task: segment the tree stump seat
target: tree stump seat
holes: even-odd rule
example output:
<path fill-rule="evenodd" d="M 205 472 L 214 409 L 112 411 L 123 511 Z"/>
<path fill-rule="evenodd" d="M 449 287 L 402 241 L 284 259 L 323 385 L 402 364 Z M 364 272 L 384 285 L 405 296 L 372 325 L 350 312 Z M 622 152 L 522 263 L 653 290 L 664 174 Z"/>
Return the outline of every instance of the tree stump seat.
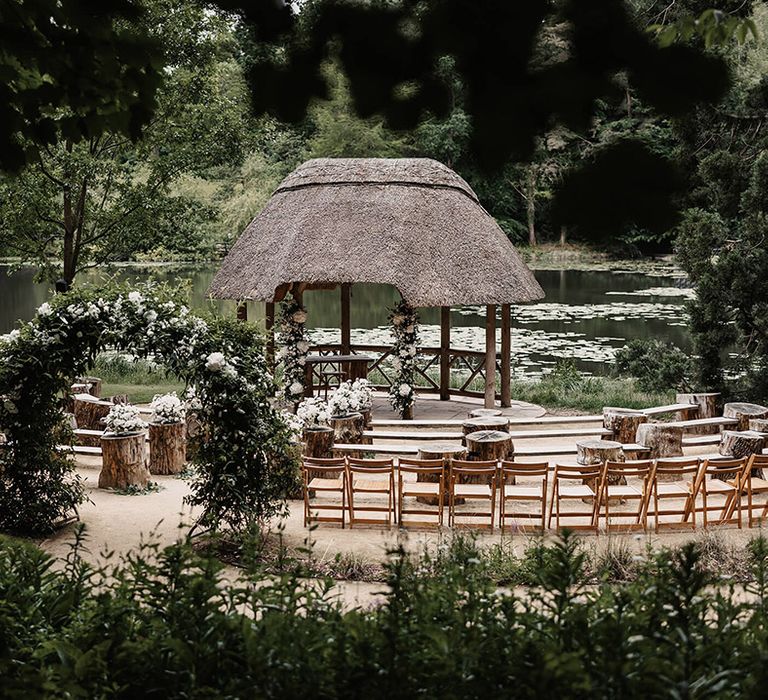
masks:
<path fill-rule="evenodd" d="M 654 459 L 683 456 L 682 442 L 683 428 L 662 423 L 645 423 L 638 427 L 636 439 L 637 443 L 649 449 L 649 458 Z"/>
<path fill-rule="evenodd" d="M 468 412 L 468 418 L 493 417 L 497 417 L 502 415 L 502 411 L 498 409 L 488 408 L 478 408 L 472 410 Z"/>
<path fill-rule="evenodd" d="M 149 481 L 150 473 L 147 467 L 147 455 L 145 433 L 140 432 L 129 435 L 109 435 L 101 437 L 102 457 L 102 467 L 98 480 L 98 487 L 106 489 L 112 488 L 123 489 L 129 486 L 146 487 Z"/>
<path fill-rule="evenodd" d="M 625 457 L 621 443 L 615 441 L 590 439 L 577 442 L 577 464 L 584 466 L 598 465 L 607 461 L 618 462 L 625 462 Z M 608 484 L 626 484 L 626 477 L 611 477 Z M 582 480 L 584 484 L 590 486 L 593 490 L 597 488 L 596 480 L 592 478 Z M 584 502 L 591 503 L 593 499 L 587 498 Z"/>
<path fill-rule="evenodd" d="M 723 410 L 723 416 L 729 418 L 734 418 L 738 420 L 737 431 L 747 431 L 749 427 L 749 420 L 756 419 L 768 418 L 768 410 L 765 406 L 749 403 L 733 402 L 731 403 L 726 403 Z"/>
<path fill-rule="evenodd" d="M 701 419 L 717 417 L 717 404 L 721 394 L 716 392 L 696 392 L 692 393 L 680 393 L 676 394 L 676 403 L 690 403 L 697 407 L 697 411 L 695 417 Z M 719 426 L 697 426 L 689 429 L 690 434 L 713 434 L 719 432 Z M 679 420 L 685 419 L 681 417 Z"/>
<path fill-rule="evenodd" d="M 176 423 L 149 423 L 149 470 L 152 475 L 159 475 L 178 474 L 183 471 L 186 463 L 186 426 L 185 422 L 180 421 Z"/>
<path fill-rule="evenodd" d="M 508 418 L 501 416 L 479 416 L 481 417 L 469 418 L 462 423 L 462 432 L 465 438 L 468 434 L 482 430 L 491 431 L 509 432 L 509 422 Z"/>
<path fill-rule="evenodd" d="M 755 454 L 762 454 L 765 437 L 759 433 L 754 431 L 741 431 L 725 430 L 722 434 L 719 453 L 725 457 L 736 459 L 740 459 Z M 751 476 L 762 479 L 764 478 L 762 469 L 752 469 Z"/>
<path fill-rule="evenodd" d="M 635 443 L 637 431 L 639 426 L 649 421 L 648 417 L 642 412 L 629 409 L 607 407 L 603 409 L 603 427 L 612 433 L 611 437 L 606 437 L 606 440 L 613 441 L 623 444 L 628 444 Z"/>
<path fill-rule="evenodd" d="M 419 447 L 418 459 L 425 460 L 431 460 L 442 459 L 445 470 L 445 492 L 443 505 L 449 505 L 448 488 L 448 468 L 452 459 L 466 459 L 467 451 L 464 446 L 451 443 L 429 443 Z M 420 497 L 416 499 L 423 504 L 438 506 L 438 499 L 430 496 Z M 434 482 L 438 481 L 437 475 L 427 474 L 418 474 L 417 481 Z M 463 499 L 456 499 L 457 504 L 464 503 Z"/>

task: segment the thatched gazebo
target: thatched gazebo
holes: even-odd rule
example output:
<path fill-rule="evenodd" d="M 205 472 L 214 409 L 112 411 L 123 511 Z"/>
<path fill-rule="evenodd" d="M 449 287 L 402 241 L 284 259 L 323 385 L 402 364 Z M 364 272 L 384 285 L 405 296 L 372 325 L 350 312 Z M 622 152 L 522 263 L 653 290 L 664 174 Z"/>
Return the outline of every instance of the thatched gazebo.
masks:
<path fill-rule="evenodd" d="M 338 349 L 343 355 L 355 352 L 350 342 L 350 284 L 375 283 L 395 286 L 406 302 L 416 307 L 441 307 L 441 347 L 419 350 L 439 360 L 440 381 L 427 389 L 438 392 L 443 400 L 453 393 L 474 394 L 467 389 L 472 378 L 485 374 L 485 405 L 494 405 L 497 362 L 496 337 L 496 306 L 501 305 L 501 344 L 499 362 L 502 405 L 510 405 L 510 304 L 538 300 L 545 295 L 528 267 L 493 218 L 484 210 L 470 186 L 451 169 L 432 159 L 314 159 L 298 167 L 279 186 L 265 207 L 250 223 L 226 257 L 209 290 L 212 297 L 267 302 L 267 325 L 271 330 L 274 319 L 274 303 L 283 300 L 289 291 L 299 301 L 304 290 L 341 286 L 341 343 Z M 486 353 L 450 349 L 450 307 L 457 305 L 486 305 Z M 463 362 L 472 374 L 460 390 L 450 389 L 450 368 L 455 361 Z M 480 354 L 476 367 L 467 359 Z"/>

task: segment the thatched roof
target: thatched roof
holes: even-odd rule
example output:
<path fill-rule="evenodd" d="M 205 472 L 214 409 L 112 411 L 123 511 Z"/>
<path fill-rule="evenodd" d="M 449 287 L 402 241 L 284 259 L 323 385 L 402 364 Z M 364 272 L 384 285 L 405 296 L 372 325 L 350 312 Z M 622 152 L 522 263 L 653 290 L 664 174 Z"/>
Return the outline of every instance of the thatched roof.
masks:
<path fill-rule="evenodd" d="M 302 164 L 281 183 L 265 207 L 250 223 L 226 257 L 209 290 L 213 297 L 273 301 L 277 290 L 293 282 L 308 283 L 310 288 L 346 283 L 380 283 L 394 285 L 408 302 L 416 306 L 517 303 L 543 298 L 542 288 L 493 218 L 484 210 L 470 186 L 449 168 L 432 159 L 315 159 Z"/>

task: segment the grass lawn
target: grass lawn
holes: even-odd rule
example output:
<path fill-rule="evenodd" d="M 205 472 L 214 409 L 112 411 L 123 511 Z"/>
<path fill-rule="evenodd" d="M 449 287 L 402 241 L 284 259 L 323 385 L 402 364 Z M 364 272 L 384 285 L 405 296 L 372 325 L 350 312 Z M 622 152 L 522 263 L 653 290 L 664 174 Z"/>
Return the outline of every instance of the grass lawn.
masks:
<path fill-rule="evenodd" d="M 106 397 L 123 394 L 127 395 L 132 403 L 138 404 L 151 402 L 154 396 L 158 394 L 164 394 L 176 391 L 180 396 L 184 390 L 184 383 L 171 381 L 148 384 L 124 383 L 105 382 L 102 385 L 102 395 Z"/>

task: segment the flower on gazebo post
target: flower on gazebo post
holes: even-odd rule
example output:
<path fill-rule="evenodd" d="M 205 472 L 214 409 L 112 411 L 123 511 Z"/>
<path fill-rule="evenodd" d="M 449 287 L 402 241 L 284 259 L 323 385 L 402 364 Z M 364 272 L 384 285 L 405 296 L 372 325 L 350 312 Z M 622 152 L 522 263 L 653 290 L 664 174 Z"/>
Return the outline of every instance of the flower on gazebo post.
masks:
<path fill-rule="evenodd" d="M 307 312 L 305 307 L 295 299 L 290 301 L 284 301 L 281 306 L 280 330 L 278 340 L 280 347 L 277 359 L 283 364 L 284 372 L 285 399 L 295 407 L 302 399 L 305 391 L 305 370 L 306 358 L 310 345 L 306 337 L 305 326 L 307 318 Z"/>
<path fill-rule="evenodd" d="M 390 387 L 390 403 L 403 419 L 411 419 L 413 415 L 413 406 L 415 402 L 415 384 L 418 332 L 418 317 L 414 308 L 403 299 L 390 312 L 389 317 L 394 337 L 392 364 L 396 374 Z"/>

